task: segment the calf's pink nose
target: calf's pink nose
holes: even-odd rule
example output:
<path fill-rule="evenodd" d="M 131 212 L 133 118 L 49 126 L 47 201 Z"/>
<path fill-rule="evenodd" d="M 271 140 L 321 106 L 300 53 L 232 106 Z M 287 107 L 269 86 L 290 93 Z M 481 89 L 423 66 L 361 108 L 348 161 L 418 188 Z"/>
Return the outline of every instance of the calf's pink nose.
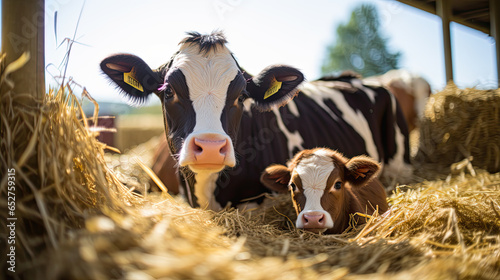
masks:
<path fill-rule="evenodd" d="M 303 215 L 302 217 L 305 230 L 306 229 L 310 229 L 325 228 L 326 222 L 325 216 L 323 213 L 319 212 L 307 212 L 309 213 Z"/>
<path fill-rule="evenodd" d="M 228 149 L 228 144 L 226 139 L 218 140 L 214 140 L 194 138 L 194 153 L 196 160 L 196 164 L 220 164 L 220 165 L 224 164 L 224 160 Z"/>

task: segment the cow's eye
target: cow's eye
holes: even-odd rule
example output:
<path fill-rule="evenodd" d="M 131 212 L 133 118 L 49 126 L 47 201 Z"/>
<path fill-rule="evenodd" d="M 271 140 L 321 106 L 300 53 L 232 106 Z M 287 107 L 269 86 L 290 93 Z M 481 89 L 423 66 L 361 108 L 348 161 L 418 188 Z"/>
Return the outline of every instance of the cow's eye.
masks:
<path fill-rule="evenodd" d="M 238 99 L 239 101 L 240 102 L 244 102 L 248 97 L 249 99 L 249 95 L 247 91 L 245 90 L 243 90 Z"/>
<path fill-rule="evenodd" d="M 340 182 L 336 182 L 334 185 L 334 188 L 338 190 L 341 189 L 342 185 L 343 184 L 339 181 Z"/>
<path fill-rule="evenodd" d="M 164 90 L 164 99 L 167 100 L 173 97 L 174 95 L 174 93 L 170 85 L 167 85 Z"/>
<path fill-rule="evenodd" d="M 296 183 L 291 182 L 289 186 L 289 188 L 290 188 L 294 191 L 298 190 L 297 189 L 296 185 L 294 184 Z"/>

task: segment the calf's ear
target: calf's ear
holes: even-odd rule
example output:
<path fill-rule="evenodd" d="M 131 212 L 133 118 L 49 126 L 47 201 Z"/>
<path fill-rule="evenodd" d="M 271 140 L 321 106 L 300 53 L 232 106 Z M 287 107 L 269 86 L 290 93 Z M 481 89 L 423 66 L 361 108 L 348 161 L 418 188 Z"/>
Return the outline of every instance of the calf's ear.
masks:
<path fill-rule="evenodd" d="M 262 111 L 266 111 L 275 106 L 282 106 L 288 103 L 298 92 L 298 87 L 304 80 L 304 75 L 297 69 L 292 67 L 281 65 L 274 65 L 268 67 L 261 71 L 258 75 L 253 77 L 248 81 L 247 90 L 250 96 L 255 102 L 255 106 Z"/>
<path fill-rule="evenodd" d="M 291 177 L 290 172 L 286 166 L 280 165 L 271 165 L 265 169 L 265 170 L 262 174 L 260 179 L 261 183 L 271 190 L 279 192 L 288 192 L 288 184 Z"/>
<path fill-rule="evenodd" d="M 346 180 L 350 182 L 353 187 L 362 187 L 368 183 L 372 180 L 376 178 L 380 169 L 380 166 L 377 162 L 370 158 L 365 156 L 357 156 L 349 160 L 345 165 L 345 176 Z"/>
<path fill-rule="evenodd" d="M 128 99 L 134 103 L 141 104 L 145 102 L 150 94 L 154 92 L 157 93 L 162 81 L 160 75 L 151 69 L 143 60 L 136 56 L 128 54 L 117 54 L 106 58 L 101 62 L 100 66 L 102 70 L 116 85 L 125 95 Z"/>

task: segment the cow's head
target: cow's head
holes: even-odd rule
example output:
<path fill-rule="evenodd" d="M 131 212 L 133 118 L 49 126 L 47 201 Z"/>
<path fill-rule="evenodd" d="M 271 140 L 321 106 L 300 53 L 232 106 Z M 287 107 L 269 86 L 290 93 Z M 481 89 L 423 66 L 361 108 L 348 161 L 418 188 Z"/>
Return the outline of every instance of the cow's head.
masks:
<path fill-rule="evenodd" d="M 345 158 L 338 152 L 323 148 L 301 151 L 288 163 L 288 167 L 281 165 L 271 165 L 262 173 L 261 182 L 273 191 L 284 192 L 291 191 L 294 204 L 298 214 L 295 227 L 317 232 L 340 233 L 345 229 L 340 229 L 338 224 L 342 218 L 344 223 L 345 215 L 349 211 L 352 195 L 349 188 L 360 188 L 366 185 L 374 178 L 380 168 L 378 163 L 368 157 L 360 156 L 349 159 Z"/>
<path fill-rule="evenodd" d="M 297 86 L 303 81 L 303 74 L 295 68 L 281 65 L 268 67 L 256 76 L 252 77 L 247 74 L 239 67 L 232 54 L 226 46 L 226 40 L 221 32 L 215 32 L 209 35 L 203 35 L 188 32 L 188 37 L 181 41 L 179 51 L 165 64 L 156 70 L 152 70 L 144 61 L 134 55 L 120 54 L 111 56 L 101 61 L 101 69 L 131 101 L 144 102 L 151 93 L 155 93 L 162 101 L 167 139 L 172 152 L 177 158 L 179 166 L 186 166 L 195 173 L 205 172 L 216 173 L 227 167 L 233 167 L 236 163 L 234 147 L 245 100 L 250 99 L 254 101 L 253 105 L 262 110 L 269 110 L 272 106 L 285 104 L 295 95 Z"/>

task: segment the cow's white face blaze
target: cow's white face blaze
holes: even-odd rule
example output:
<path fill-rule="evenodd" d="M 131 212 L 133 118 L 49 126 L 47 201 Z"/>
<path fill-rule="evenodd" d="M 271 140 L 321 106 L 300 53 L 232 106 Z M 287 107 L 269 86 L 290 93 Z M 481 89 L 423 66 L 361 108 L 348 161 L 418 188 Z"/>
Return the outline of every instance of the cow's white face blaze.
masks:
<path fill-rule="evenodd" d="M 195 172 L 219 172 L 226 166 L 233 167 L 236 163 L 232 141 L 223 128 L 221 120 L 222 112 L 225 106 L 229 84 L 234 80 L 239 71 L 238 67 L 230 52 L 224 45 L 206 53 L 200 52 L 199 46 L 191 43 L 184 43 L 181 47 L 179 52 L 174 58 L 170 71 L 181 70 L 185 77 L 189 92 L 189 99 L 191 100 L 195 115 L 195 124 L 193 130 L 185 139 L 179 154 L 179 166 L 188 166 Z"/>
<path fill-rule="evenodd" d="M 297 217 L 296 224 L 297 228 L 323 229 L 332 228 L 334 223 L 331 214 L 324 209 L 321 203 L 321 199 L 325 195 L 325 191 L 329 192 L 328 179 L 335 168 L 332 158 L 323 150 L 316 150 L 313 154 L 299 162 L 294 170 L 295 176 L 292 175 L 293 180 L 300 180 L 301 183 L 302 193 L 305 199 L 305 204 L 301 208 L 302 210 Z"/>

